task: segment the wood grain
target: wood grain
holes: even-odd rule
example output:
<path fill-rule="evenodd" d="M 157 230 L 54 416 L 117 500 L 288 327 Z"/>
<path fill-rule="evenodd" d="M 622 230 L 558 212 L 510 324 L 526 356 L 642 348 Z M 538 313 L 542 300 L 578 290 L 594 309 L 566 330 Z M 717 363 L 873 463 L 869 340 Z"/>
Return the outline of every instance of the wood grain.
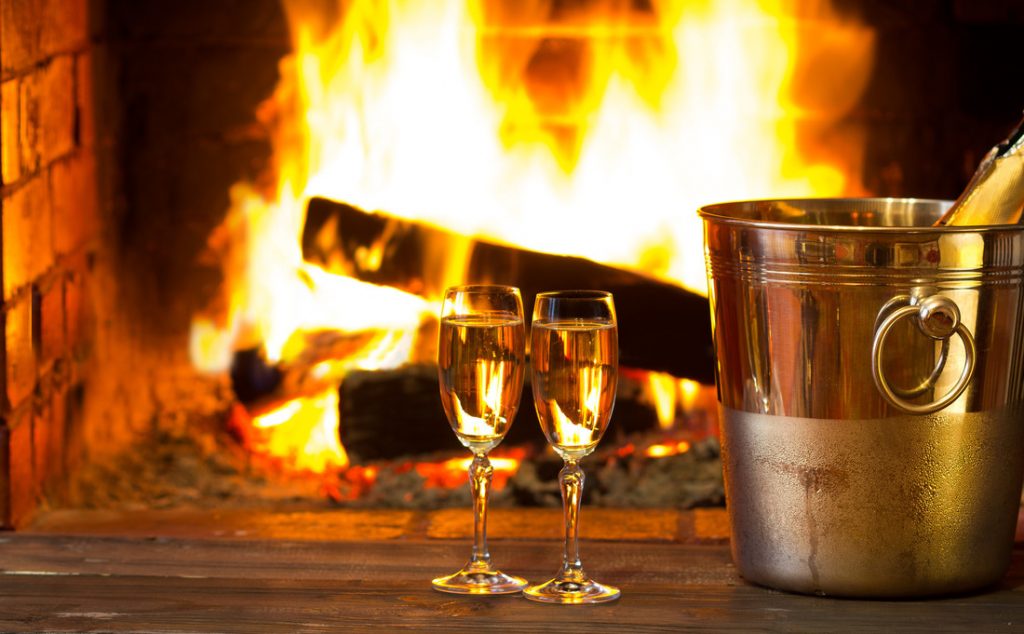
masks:
<path fill-rule="evenodd" d="M 912 601 L 851 601 L 785 594 L 747 584 L 734 573 L 727 543 L 654 540 L 619 541 L 583 540 L 583 560 L 593 577 L 622 587 L 623 599 L 610 605 L 579 607 L 537 605 L 517 596 L 486 598 L 446 595 L 430 590 L 429 579 L 460 567 L 469 553 L 469 540 L 427 538 L 433 513 L 403 518 L 400 537 L 357 540 L 350 532 L 335 540 L 321 532 L 341 525 L 360 526 L 366 517 L 335 511 L 290 532 L 291 537 L 269 537 L 211 532 L 215 519 L 204 522 L 186 513 L 163 513 L 159 524 L 150 516 L 120 536 L 109 512 L 104 524 L 79 512 L 78 529 L 70 516 L 40 522 L 41 529 L 0 536 L 0 631 L 207 632 L 437 631 L 567 632 L 770 631 L 1024 631 L 1024 550 L 1015 550 L 1010 572 L 997 589 L 969 596 Z M 562 548 L 558 539 L 492 539 L 491 550 L 497 565 L 538 582 L 550 576 L 558 566 Z M 282 514 L 292 519 L 265 518 L 259 523 L 253 511 L 249 518 L 255 526 L 300 525 L 301 514 Z M 671 512 L 661 518 L 681 516 L 680 526 L 716 521 L 713 514 L 694 522 L 691 512 Z M 614 516 L 591 512 L 582 518 L 613 520 Z M 120 514 L 120 522 L 132 523 L 132 514 Z M 240 521 L 241 513 L 220 520 Z M 536 515 L 541 524 L 551 518 Z"/>
<path fill-rule="evenodd" d="M 540 291 L 601 288 L 614 294 L 619 328 L 620 365 L 667 373 L 709 384 L 714 383 L 714 363 L 708 299 L 693 292 L 638 272 L 601 264 L 582 258 L 549 254 L 484 240 L 474 240 L 433 226 L 320 198 L 311 198 L 308 204 L 302 240 L 304 260 L 331 272 L 429 297 L 441 297 L 445 277 L 432 272 L 441 256 L 465 249 L 469 258 L 462 283 L 499 283 L 517 285 L 522 291 L 526 316 L 532 315 L 534 295 Z M 379 258 L 367 258 L 360 254 L 379 251 Z"/>

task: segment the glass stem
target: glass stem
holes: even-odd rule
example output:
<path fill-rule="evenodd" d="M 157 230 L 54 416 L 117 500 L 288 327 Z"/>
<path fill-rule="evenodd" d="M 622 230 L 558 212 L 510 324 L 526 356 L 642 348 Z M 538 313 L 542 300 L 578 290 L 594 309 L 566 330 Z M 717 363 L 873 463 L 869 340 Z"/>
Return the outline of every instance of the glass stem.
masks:
<path fill-rule="evenodd" d="M 470 566 L 479 569 L 488 569 L 490 565 L 490 556 L 488 551 L 486 533 L 486 522 L 488 498 L 493 469 L 486 454 L 477 453 L 468 470 L 473 498 L 474 522 L 474 542 Z"/>
<path fill-rule="evenodd" d="M 566 459 L 564 468 L 560 471 L 560 482 L 564 508 L 565 536 L 563 563 L 559 576 L 559 581 L 574 583 L 584 583 L 585 577 L 579 555 L 578 528 L 578 519 L 585 477 L 577 461 Z"/>

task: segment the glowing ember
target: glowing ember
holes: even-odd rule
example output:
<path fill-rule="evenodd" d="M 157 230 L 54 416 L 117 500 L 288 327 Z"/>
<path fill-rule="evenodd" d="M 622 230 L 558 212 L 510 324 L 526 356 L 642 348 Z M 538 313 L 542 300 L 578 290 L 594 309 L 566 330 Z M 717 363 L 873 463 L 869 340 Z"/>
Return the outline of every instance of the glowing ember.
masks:
<path fill-rule="evenodd" d="M 455 488 L 468 485 L 468 470 L 473 458 L 454 458 L 438 463 L 423 462 L 415 464 L 415 469 L 426 481 L 425 486 L 430 487 Z M 489 459 L 494 470 L 492 482 L 492 490 L 500 490 L 517 471 L 525 452 L 513 449 L 501 456 L 491 456 Z"/>
<path fill-rule="evenodd" d="M 650 445 L 644 450 L 644 455 L 654 458 L 661 458 L 681 454 L 687 452 L 690 448 L 690 443 L 686 441 L 677 441 Z"/>
<path fill-rule="evenodd" d="M 623 458 L 633 454 L 636 449 L 634 443 L 628 443 L 620 447 L 616 451 L 616 455 Z"/>
<path fill-rule="evenodd" d="M 336 4 L 285 1 L 296 51 L 281 62 L 281 83 L 257 115 L 273 132 L 273 186 L 235 185 L 229 214 L 209 243 L 224 270 L 224 296 L 193 322 L 192 357 L 197 367 L 221 373 L 237 349 L 262 348 L 270 362 L 293 363 L 302 350 L 291 343 L 318 329 L 377 332 L 362 345 L 314 371 L 321 380 L 335 386 L 350 368 L 392 368 L 410 359 L 422 321 L 431 318 L 443 287 L 462 280 L 471 245 L 428 245 L 421 297 L 326 274 L 302 261 L 299 241 L 307 199 L 317 195 L 536 250 L 576 255 L 645 272 L 702 292 L 705 287 L 700 225 L 694 209 L 704 202 L 751 197 L 856 194 L 860 186 L 845 176 L 858 172 L 859 139 L 825 132 L 853 107 L 868 78 L 873 40 L 871 31 L 833 16 L 827 1 L 654 0 L 651 10 L 637 10 L 629 0 L 607 0 L 588 3 L 338 0 Z M 235 417 L 248 447 L 300 470 L 330 471 L 348 463 L 337 439 L 337 396 L 329 388 L 253 418 Z M 670 421 L 686 391 L 665 377 L 650 382 L 661 421 Z M 360 255 L 364 267 L 380 260 L 381 249 Z M 815 68 L 830 68 L 824 82 Z"/>

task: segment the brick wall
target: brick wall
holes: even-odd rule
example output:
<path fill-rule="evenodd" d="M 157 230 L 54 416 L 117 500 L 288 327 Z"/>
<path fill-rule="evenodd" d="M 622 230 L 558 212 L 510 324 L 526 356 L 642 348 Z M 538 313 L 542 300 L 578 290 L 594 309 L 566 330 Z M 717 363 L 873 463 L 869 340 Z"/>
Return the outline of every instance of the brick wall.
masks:
<path fill-rule="evenodd" d="M 277 82 L 277 61 L 291 48 L 279 0 L 108 2 L 104 0 L 0 0 L 0 163 L 2 322 L 0 339 L 0 526 L 24 525 L 39 504 L 89 497 L 75 484 L 74 465 L 102 461 L 157 427 L 187 423 L 198 414 L 225 409 L 221 382 L 198 376 L 187 358 L 190 317 L 207 302 L 217 283 L 217 266 L 201 258 L 208 236 L 226 214 L 230 184 L 261 172 L 268 152 L 263 131 L 254 128 L 254 111 Z"/>
<path fill-rule="evenodd" d="M 91 107 L 90 40 L 86 0 L 5 0 L 0 3 L 0 111 L 0 144 L 2 148 L 2 189 L 0 193 L 2 276 L 2 393 L 0 403 L 0 523 L 7 527 L 25 521 L 43 494 L 59 489 L 76 458 L 74 421 L 82 403 L 82 364 L 89 357 L 91 341 L 90 306 L 86 291 L 98 232 L 95 140 Z"/>

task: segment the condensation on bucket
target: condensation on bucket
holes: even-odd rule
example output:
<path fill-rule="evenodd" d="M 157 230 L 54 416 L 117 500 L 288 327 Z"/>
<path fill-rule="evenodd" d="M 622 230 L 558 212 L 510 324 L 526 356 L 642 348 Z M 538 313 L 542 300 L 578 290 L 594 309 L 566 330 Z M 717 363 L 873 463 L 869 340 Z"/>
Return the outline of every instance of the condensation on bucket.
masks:
<path fill-rule="evenodd" d="M 749 580 L 785 590 L 847 596 L 920 596 L 963 591 L 994 583 L 1008 566 L 1024 471 L 1024 305 L 1024 226 L 932 228 L 949 202 L 905 199 L 815 199 L 726 203 L 702 208 L 725 459 L 727 500 L 733 525 L 733 551 L 739 573 Z M 945 306 L 955 322 L 940 330 L 925 322 L 923 307 Z"/>
<path fill-rule="evenodd" d="M 1004 575 L 1010 560 L 1024 469 L 1024 413 L 1020 408 L 964 414 L 943 413 L 857 421 L 779 417 L 728 410 L 723 411 L 723 462 L 733 534 L 733 556 L 740 573 L 751 582 L 796 592 L 861 597 L 922 596 L 960 592 L 992 585 Z"/>

